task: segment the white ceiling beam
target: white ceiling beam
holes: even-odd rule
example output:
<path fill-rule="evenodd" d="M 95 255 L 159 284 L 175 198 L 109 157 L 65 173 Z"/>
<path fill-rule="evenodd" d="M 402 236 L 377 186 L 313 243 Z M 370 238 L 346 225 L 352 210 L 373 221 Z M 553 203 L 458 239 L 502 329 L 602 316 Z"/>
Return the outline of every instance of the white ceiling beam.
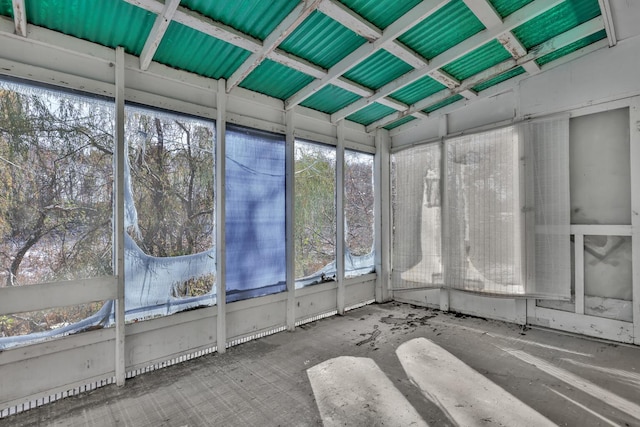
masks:
<path fill-rule="evenodd" d="M 424 119 L 429 118 L 429 116 L 428 114 L 421 111 L 420 111 L 412 114 L 410 115 L 412 116 L 419 119 Z"/>
<path fill-rule="evenodd" d="M 443 67 L 477 48 L 482 46 L 504 33 L 536 17 L 564 1 L 565 0 L 535 0 L 508 16 L 500 25 L 494 28 L 484 30 L 432 59 L 428 67 L 412 71 L 389 83 L 378 90 L 370 97 L 359 100 L 331 115 L 331 121 L 335 122 L 398 90 L 428 75 L 436 69 Z"/>
<path fill-rule="evenodd" d="M 382 99 L 378 101 L 378 103 L 394 109 L 398 111 L 401 111 L 405 110 L 409 107 L 408 105 L 392 99 L 390 98 L 382 98 Z"/>
<path fill-rule="evenodd" d="M 517 60 L 513 59 L 509 59 L 474 76 L 462 82 L 458 88 L 452 89 L 445 89 L 424 99 L 423 99 L 412 105 L 405 111 L 391 114 L 367 126 L 368 132 L 379 127 L 383 127 L 400 119 L 444 100 L 456 94 L 461 94 L 467 98 L 463 93 L 477 85 L 525 63 L 533 61 L 603 29 L 604 25 L 602 17 L 599 16 L 580 25 L 545 42 L 533 49 L 525 56 Z"/>
<path fill-rule="evenodd" d="M 512 32 L 506 32 L 497 38 L 498 42 L 502 44 L 505 48 L 511 55 L 513 58 L 517 59 L 527 54 L 527 50 L 513 34 Z"/>
<path fill-rule="evenodd" d="M 167 0 L 164 5 L 162 12 L 158 14 L 140 55 L 140 69 L 146 72 L 173 17 L 180 2 L 180 0 Z"/>
<path fill-rule="evenodd" d="M 327 75 L 327 70 L 303 59 L 291 54 L 278 49 L 268 54 L 268 58 L 276 62 L 306 74 L 315 78 L 322 78 Z"/>
<path fill-rule="evenodd" d="M 460 92 L 460 95 L 467 99 L 473 99 L 477 97 L 478 95 L 478 93 L 472 89 L 467 89 Z"/>
<path fill-rule="evenodd" d="M 365 38 L 370 42 L 379 39 L 382 35 L 382 31 L 372 24 L 365 20 L 353 11 L 342 4 L 332 0 L 323 0 L 320 4 L 318 8 L 319 11 L 353 31 L 357 34 Z"/>
<path fill-rule="evenodd" d="M 487 0 L 464 0 L 466 5 L 470 8 L 483 24 L 488 28 L 492 28 L 501 24 L 502 20 L 499 14 Z M 510 54 L 513 58 L 518 59 L 526 55 L 528 50 L 524 47 L 511 31 L 508 31 L 496 38 Z M 527 73 L 532 75 L 540 72 L 540 67 L 533 61 L 529 61 L 522 65 Z"/>
<path fill-rule="evenodd" d="M 502 19 L 492 5 L 486 0 L 463 0 L 466 5 L 475 15 L 483 24 L 487 28 L 492 28 L 502 24 Z"/>
<path fill-rule="evenodd" d="M 482 99 L 485 99 L 511 90 L 519 84 L 519 82 L 529 77 L 525 73 L 501 83 L 480 93 L 477 98 L 465 101 L 464 103 L 457 102 L 447 106 L 434 112 L 429 115 L 429 119 L 435 119 L 443 115 L 448 114 L 465 107 Z M 544 65 L 541 67 L 543 71 L 557 67 L 590 53 L 608 47 L 609 43 L 607 39 L 603 39 L 567 55 L 557 60 Z M 411 126 L 407 124 L 394 129 L 392 132 L 397 133 L 401 133 L 404 126 Z"/>
<path fill-rule="evenodd" d="M 253 53 L 259 51 L 262 47 L 261 41 L 240 32 L 233 28 L 212 20 L 194 11 L 179 6 L 172 20 L 213 37 L 249 51 Z M 269 59 L 318 79 L 327 76 L 327 71 L 303 59 L 277 49 L 267 55 Z M 153 13 L 161 14 L 164 4 L 157 0 L 123 0 L 128 3 Z M 332 82 L 337 86 L 361 96 L 371 96 L 374 92 L 347 80 Z"/>
<path fill-rule="evenodd" d="M 610 4 L 610 0 L 598 0 L 599 2 L 601 13 L 604 19 L 605 27 L 610 48 L 617 44 L 617 38 L 612 14 Z"/>
<path fill-rule="evenodd" d="M 414 68 L 422 68 L 428 65 L 428 61 L 424 58 L 397 40 L 392 41 L 394 42 L 388 44 L 384 46 L 384 49 L 393 55 L 397 57 L 413 67 Z"/>
<path fill-rule="evenodd" d="M 391 114 L 376 121 L 366 127 L 367 132 L 385 126 L 416 112 L 421 111 L 430 106 L 438 103 L 472 88 L 478 84 L 513 68 L 517 65 L 515 59 L 509 59 L 501 63 L 470 78 L 462 82 L 458 88 L 454 89 L 444 89 L 426 98 L 425 98 L 410 106 L 407 110 Z"/>
<path fill-rule="evenodd" d="M 460 86 L 460 81 L 456 79 L 452 76 L 442 70 L 433 70 L 430 74 L 431 77 L 442 84 L 450 89 L 456 88 L 456 87 Z"/>
<path fill-rule="evenodd" d="M 15 33 L 23 37 L 27 37 L 27 22 L 25 4 L 24 0 L 12 0 L 13 15 L 14 17 Z"/>
<path fill-rule="evenodd" d="M 388 44 L 393 43 L 395 39 L 414 26 L 438 10 L 451 0 L 425 0 L 399 18 L 386 28 L 382 33 L 381 37 L 371 43 L 366 43 L 344 58 L 330 69 L 326 77 L 312 82 L 285 101 L 285 107 L 289 109 L 300 103 L 337 78 L 362 62 L 379 50 L 384 48 Z"/>
<path fill-rule="evenodd" d="M 180 5 L 176 11 L 173 18 L 174 21 L 191 28 L 251 52 L 257 52 L 262 46 L 261 41 L 242 33 L 231 27 L 215 21 L 199 13 L 186 8 Z M 162 13 L 164 7 L 164 3 L 158 0 L 123 0 L 128 3 L 153 13 L 157 15 Z"/>
<path fill-rule="evenodd" d="M 537 61 L 528 61 L 521 64 L 522 68 L 528 73 L 526 74 L 533 75 L 538 74 L 541 70 L 540 66 L 535 62 Z"/>
<path fill-rule="evenodd" d="M 530 50 L 527 55 L 517 60 L 518 65 L 521 65 L 525 62 L 540 58 L 561 48 L 587 37 L 604 29 L 604 22 L 602 16 L 598 16 L 571 29 L 535 47 Z"/>
<path fill-rule="evenodd" d="M 318 10 L 353 31 L 372 42 L 382 37 L 382 31 L 342 4 L 338 3 L 334 0 L 324 0 L 321 4 Z M 415 68 L 421 68 L 427 65 L 427 60 L 422 57 L 395 39 L 394 41 L 382 47 L 387 51 L 405 62 Z"/>
<path fill-rule="evenodd" d="M 515 59 L 519 59 L 527 55 L 527 50 L 513 34 L 512 32 L 508 32 L 498 37 L 498 40 L 503 46 L 512 56 Z M 532 75 L 536 74 L 540 72 L 540 68 L 535 61 L 529 61 L 522 64 L 523 67 L 528 74 Z"/>
<path fill-rule="evenodd" d="M 298 28 L 311 13 L 315 11 L 323 0 L 314 0 L 299 3 L 277 26 L 266 38 L 258 51 L 252 53 L 234 72 L 227 81 L 226 88 L 227 94 L 242 81 L 256 68 L 292 33 Z"/>

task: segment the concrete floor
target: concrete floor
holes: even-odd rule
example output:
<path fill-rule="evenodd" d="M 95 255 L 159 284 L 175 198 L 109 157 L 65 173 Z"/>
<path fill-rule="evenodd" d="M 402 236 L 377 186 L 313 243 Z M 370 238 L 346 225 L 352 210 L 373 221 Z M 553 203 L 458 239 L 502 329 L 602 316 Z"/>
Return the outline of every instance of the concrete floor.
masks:
<path fill-rule="evenodd" d="M 538 329 L 523 330 L 517 325 L 445 313 L 398 303 L 368 306 L 337 316 L 301 326 L 294 333 L 284 332 L 231 348 L 223 355 L 213 354 L 127 380 L 126 387 L 109 386 L 0 420 L 1 426 L 255 426 L 372 425 L 539 425 L 543 423 L 573 426 L 640 426 L 640 348 L 595 341 Z"/>

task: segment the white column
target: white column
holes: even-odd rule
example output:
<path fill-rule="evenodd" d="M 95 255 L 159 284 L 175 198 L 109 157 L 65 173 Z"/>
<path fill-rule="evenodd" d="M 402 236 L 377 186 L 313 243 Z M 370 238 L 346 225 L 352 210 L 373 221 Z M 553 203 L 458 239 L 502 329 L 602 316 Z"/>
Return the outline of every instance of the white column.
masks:
<path fill-rule="evenodd" d="M 125 66 L 124 48 L 118 46 L 115 51 L 115 105 L 116 109 L 115 122 L 115 189 L 114 201 L 115 207 L 114 236 L 115 260 L 115 274 L 117 278 L 117 286 L 115 306 L 115 328 L 116 332 L 115 349 L 115 377 L 117 386 L 125 386 L 125 309 L 124 304 L 125 298 L 124 235 L 125 231 L 124 220 L 124 169 L 126 152 L 124 134 L 125 78 L 124 74 Z"/>
<path fill-rule="evenodd" d="M 632 216 L 631 220 L 632 228 L 632 285 L 633 327 L 634 343 L 640 345 L 640 231 L 640 126 L 640 97 L 635 97 L 630 107 L 630 147 L 631 193 L 631 204 Z"/>
<path fill-rule="evenodd" d="M 574 260 L 575 296 L 575 314 L 584 314 L 584 296 L 584 278 L 584 234 L 576 234 L 574 238 Z"/>
<path fill-rule="evenodd" d="M 391 207 L 390 144 L 387 130 L 378 129 L 375 138 L 376 152 L 374 160 L 375 218 L 375 266 L 377 274 L 375 292 L 376 302 L 384 302 L 393 297 L 390 290 L 391 258 Z"/>
<path fill-rule="evenodd" d="M 445 114 L 440 117 L 439 130 L 440 137 L 442 138 L 441 149 L 440 187 L 441 193 L 441 247 L 442 261 L 443 283 L 446 287 L 449 273 L 449 261 L 448 244 L 447 240 L 449 235 L 449 221 L 447 215 L 448 210 L 447 183 L 447 142 L 445 137 L 448 133 L 448 116 Z M 449 289 L 445 287 L 440 289 L 439 304 L 441 311 L 449 311 L 450 297 Z"/>
<path fill-rule="evenodd" d="M 344 222 L 345 218 L 344 211 L 344 196 L 345 192 L 344 179 L 344 138 L 344 120 L 340 120 L 337 125 L 336 169 L 336 232 L 336 277 L 338 285 L 337 292 L 337 310 L 340 315 L 344 314 L 345 310 L 345 285 L 344 281 L 345 269 L 345 229 Z"/>
<path fill-rule="evenodd" d="M 217 101 L 216 142 L 216 163 L 215 167 L 216 193 L 216 268 L 217 272 L 216 279 L 217 323 L 217 349 L 218 353 L 226 353 L 226 254 L 225 231 L 225 164 L 226 146 L 225 142 L 226 128 L 226 103 L 227 99 L 226 90 L 226 81 L 219 78 L 216 95 Z"/>
<path fill-rule="evenodd" d="M 287 329 L 292 332 L 295 328 L 295 235 L 295 159 L 294 112 L 293 109 L 286 111 L 286 157 L 285 161 L 286 173 L 286 209 L 285 213 L 286 223 L 286 278 L 287 292 L 286 319 Z"/>

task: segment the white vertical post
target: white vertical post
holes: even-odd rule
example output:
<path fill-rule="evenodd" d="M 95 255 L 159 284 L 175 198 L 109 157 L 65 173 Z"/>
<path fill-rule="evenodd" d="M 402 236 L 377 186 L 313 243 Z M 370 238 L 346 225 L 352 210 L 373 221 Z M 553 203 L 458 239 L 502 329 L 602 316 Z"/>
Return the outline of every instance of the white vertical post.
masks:
<path fill-rule="evenodd" d="M 377 129 L 375 137 L 376 153 L 374 159 L 374 175 L 375 203 L 374 209 L 375 231 L 375 266 L 377 274 L 375 290 L 375 298 L 378 303 L 388 301 L 392 296 L 390 289 L 390 280 L 391 268 L 390 264 L 391 254 L 391 201 L 390 150 L 388 134 L 387 130 Z"/>
<path fill-rule="evenodd" d="M 523 144 L 523 167 L 522 182 L 524 185 L 524 194 L 522 207 L 524 223 L 524 247 L 525 257 L 524 261 L 525 281 L 525 288 L 528 292 L 531 289 L 537 289 L 536 281 L 535 262 L 536 233 L 535 226 L 536 221 L 535 206 L 535 201 L 534 180 L 536 163 L 533 153 L 533 137 L 531 125 L 527 124 L 519 124 L 519 139 L 521 139 Z M 527 300 L 526 317 L 537 318 L 537 298 L 530 298 Z M 515 92 L 519 95 L 519 89 Z"/>
<path fill-rule="evenodd" d="M 344 281 L 345 271 L 345 233 L 344 196 L 345 192 L 344 167 L 344 142 L 344 120 L 340 120 L 337 125 L 336 171 L 336 221 L 336 276 L 338 285 L 337 294 L 337 310 L 340 315 L 344 314 L 345 310 L 345 285 Z"/>
<path fill-rule="evenodd" d="M 632 231 L 632 285 L 633 327 L 634 343 L 640 345 L 640 97 L 635 97 L 630 106 L 630 154 L 631 188 L 631 205 L 632 215 L 631 219 Z"/>
<path fill-rule="evenodd" d="M 216 267 L 217 271 L 216 282 L 217 318 L 216 322 L 217 326 L 217 349 L 218 353 L 226 353 L 226 254 L 225 231 L 225 222 L 226 214 L 225 209 L 226 203 L 225 187 L 226 125 L 226 81 L 223 79 L 219 79 L 216 93 L 217 105 L 216 140 L 216 166 L 215 170 L 216 186 L 216 227 L 217 231 L 216 238 Z"/>
<path fill-rule="evenodd" d="M 125 148 L 124 130 L 125 84 L 124 66 L 125 59 L 124 48 L 118 46 L 115 51 L 115 105 L 116 109 L 115 122 L 115 193 L 114 201 L 115 209 L 114 234 L 115 262 L 114 268 L 117 279 L 117 286 L 115 306 L 115 328 L 116 332 L 115 349 L 115 377 L 117 386 L 124 386 L 125 380 L 125 309 L 124 305 L 125 297 L 124 236 L 125 231 L 124 220 L 124 170 L 126 153 Z"/>
<path fill-rule="evenodd" d="M 286 278 L 287 292 L 286 319 L 287 329 L 292 332 L 295 328 L 295 235 L 295 160 L 294 109 L 286 110 L 285 121 L 286 119 L 286 153 L 285 157 L 286 177 L 285 189 L 286 209 L 285 213 L 286 223 Z"/>
<path fill-rule="evenodd" d="M 520 273 L 518 279 L 523 288 L 525 293 L 527 292 L 527 281 L 526 276 L 527 272 L 526 219 L 526 176 L 526 153 L 523 128 L 519 125 L 514 128 L 514 134 L 516 137 L 516 141 L 514 149 L 516 150 L 513 162 L 514 171 L 513 181 L 514 189 L 516 189 L 516 197 L 514 197 L 514 211 L 516 215 L 515 231 L 518 236 L 518 244 L 520 268 Z M 515 299 L 516 315 L 515 320 L 517 324 L 525 325 L 527 321 L 527 307 L 528 303 L 526 298 Z"/>
<path fill-rule="evenodd" d="M 576 234 L 574 238 L 574 267 L 575 289 L 575 314 L 584 314 L 584 271 L 584 234 Z"/>
<path fill-rule="evenodd" d="M 440 137 L 442 138 L 441 149 L 440 187 L 441 193 L 441 253 L 443 277 L 443 285 L 446 286 L 447 284 L 449 272 L 449 255 L 448 251 L 449 223 L 447 215 L 448 204 L 447 189 L 447 141 L 445 138 L 448 133 L 448 116 L 445 114 L 440 117 L 439 130 Z M 440 311 L 449 311 L 450 305 L 450 291 L 445 287 L 440 289 L 439 300 Z"/>

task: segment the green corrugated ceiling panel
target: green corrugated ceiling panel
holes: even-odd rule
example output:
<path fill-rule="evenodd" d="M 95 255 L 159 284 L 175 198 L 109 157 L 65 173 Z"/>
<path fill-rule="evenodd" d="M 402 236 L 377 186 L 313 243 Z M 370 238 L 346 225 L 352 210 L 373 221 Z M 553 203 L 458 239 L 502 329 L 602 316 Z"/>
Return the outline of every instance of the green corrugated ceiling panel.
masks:
<path fill-rule="evenodd" d="M 514 29 L 513 33 L 527 49 L 538 45 L 564 32 L 601 14 L 598 0 L 567 0 L 546 12 Z"/>
<path fill-rule="evenodd" d="M 286 99 L 313 81 L 313 77 L 270 60 L 265 60 L 244 80 L 239 84 L 243 88 L 262 93 L 266 95 L 281 99 Z"/>
<path fill-rule="evenodd" d="M 564 47 L 542 57 L 535 61 L 541 66 L 573 52 L 589 45 L 605 38 L 606 38 L 606 32 L 604 29 L 600 31 Z"/>
<path fill-rule="evenodd" d="M 400 41 L 427 59 L 431 59 L 484 29 L 483 25 L 471 10 L 460 0 L 454 0 L 448 4 L 400 37 Z"/>
<path fill-rule="evenodd" d="M 446 88 L 444 85 L 429 76 L 426 76 L 409 85 L 392 93 L 390 97 L 406 104 L 410 105 L 420 100 L 436 93 Z"/>
<path fill-rule="evenodd" d="M 512 57 L 508 51 L 495 39 L 458 59 L 443 68 L 444 71 L 460 81 L 462 81 L 503 61 Z"/>
<path fill-rule="evenodd" d="M 285 17 L 297 6 L 298 2 L 289 0 L 242 0 L 222 1 L 200 0 L 182 0 L 181 5 L 198 12 L 214 20 L 233 27 L 242 32 L 262 40 L 266 38 Z"/>
<path fill-rule="evenodd" d="M 503 19 L 504 18 L 519 9 L 532 2 L 534 0 L 489 0 L 490 2 Z"/>
<path fill-rule="evenodd" d="M 521 67 L 517 67 L 490 79 L 473 87 L 473 89 L 477 92 L 487 89 L 498 84 L 502 82 L 510 79 L 521 74 L 525 73 L 525 69 Z"/>
<path fill-rule="evenodd" d="M 415 6 L 421 2 L 421 0 L 405 0 L 401 1 L 395 0 L 341 0 L 339 1 L 380 29 L 384 29 L 401 16 L 410 10 Z"/>
<path fill-rule="evenodd" d="M 53 0 L 26 0 L 27 19 L 29 23 L 47 28 L 113 48 L 123 46 L 127 52 L 136 55 L 140 54 L 149 33 L 153 25 L 156 15 L 122 1 Z"/>
<path fill-rule="evenodd" d="M 12 1 L 10 0 L 0 0 L 0 15 L 7 16 L 13 18 L 13 14 Z"/>
<path fill-rule="evenodd" d="M 396 110 L 386 106 L 376 103 L 374 103 L 354 113 L 347 117 L 347 119 L 364 125 L 368 125 L 388 115 L 396 112 Z"/>
<path fill-rule="evenodd" d="M 345 77 L 366 87 L 375 90 L 413 69 L 413 67 L 391 54 L 384 50 L 380 50 L 363 62 L 344 74 Z"/>
<path fill-rule="evenodd" d="M 348 91 L 333 85 L 327 85 L 316 93 L 305 100 L 301 105 L 306 107 L 326 113 L 331 114 L 360 99 L 360 96 Z"/>
<path fill-rule="evenodd" d="M 383 129 L 391 130 L 413 120 L 415 120 L 415 117 L 411 116 L 407 116 L 393 123 L 383 127 L 385 128 Z"/>
<path fill-rule="evenodd" d="M 367 41 L 366 40 L 341 24 L 321 13 L 316 11 L 309 16 L 280 46 L 282 50 L 303 58 L 323 68 L 329 68 Z"/>
<path fill-rule="evenodd" d="M 228 78 L 242 63 L 250 54 L 250 52 L 173 21 L 169 26 L 154 56 L 154 60 L 167 65 L 217 79 L 222 78 Z"/>
<path fill-rule="evenodd" d="M 433 105 L 423 110 L 422 111 L 426 113 L 431 113 L 437 110 L 456 102 L 462 99 L 464 99 L 464 97 L 458 94 Z"/>

